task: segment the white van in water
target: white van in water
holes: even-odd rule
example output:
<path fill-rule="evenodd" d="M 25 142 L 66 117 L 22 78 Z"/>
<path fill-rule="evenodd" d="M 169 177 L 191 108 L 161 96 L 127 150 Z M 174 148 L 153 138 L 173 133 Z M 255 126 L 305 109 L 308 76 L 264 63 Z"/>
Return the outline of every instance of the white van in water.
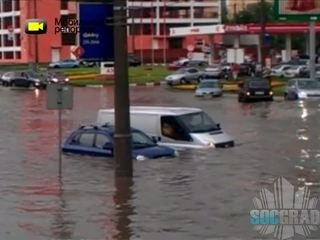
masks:
<path fill-rule="evenodd" d="M 143 131 L 157 141 L 159 145 L 181 148 L 209 148 L 230 147 L 234 147 L 234 139 L 223 131 L 220 127 L 220 125 L 214 122 L 205 112 L 198 108 L 172 107 L 144 106 L 132 106 L 130 109 L 130 119 L 131 127 L 133 127 Z M 115 118 L 114 109 L 102 109 L 98 111 L 97 124 L 115 124 Z"/>

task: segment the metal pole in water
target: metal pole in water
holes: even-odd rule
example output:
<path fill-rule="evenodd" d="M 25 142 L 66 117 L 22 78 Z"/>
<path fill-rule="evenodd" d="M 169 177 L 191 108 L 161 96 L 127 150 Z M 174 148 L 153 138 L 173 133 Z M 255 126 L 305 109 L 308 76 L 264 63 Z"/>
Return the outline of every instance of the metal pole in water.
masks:
<path fill-rule="evenodd" d="M 59 103 L 58 116 L 58 139 L 59 157 L 58 156 L 59 163 L 59 176 L 63 175 L 62 174 L 62 151 L 61 147 L 62 139 L 62 89 L 63 87 L 61 83 L 59 84 L 58 93 L 59 98 L 58 105 Z"/>
<path fill-rule="evenodd" d="M 310 79 L 313 80 L 315 79 L 315 67 L 316 49 L 316 40 L 315 25 L 315 21 L 310 21 L 309 26 L 309 44 L 310 42 L 309 51 L 309 59 L 310 75 Z"/>
<path fill-rule="evenodd" d="M 114 40 L 115 44 L 114 48 L 115 64 L 115 88 L 114 92 L 115 100 L 115 133 L 114 137 L 115 141 L 114 151 L 115 165 L 115 173 L 116 177 L 132 177 L 133 173 L 133 166 L 131 152 L 131 141 L 130 118 L 130 112 L 129 108 L 130 104 L 129 95 L 128 68 L 128 58 L 127 47 L 118 47 L 121 46 L 127 46 L 127 18 L 126 14 L 127 0 L 114 0 Z"/>

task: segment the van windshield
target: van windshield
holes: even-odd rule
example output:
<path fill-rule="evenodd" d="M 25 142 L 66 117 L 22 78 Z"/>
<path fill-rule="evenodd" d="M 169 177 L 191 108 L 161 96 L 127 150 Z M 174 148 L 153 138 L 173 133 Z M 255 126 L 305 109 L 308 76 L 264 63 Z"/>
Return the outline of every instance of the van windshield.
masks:
<path fill-rule="evenodd" d="M 179 121 L 184 125 L 189 133 L 201 133 L 213 131 L 218 130 L 220 129 L 218 125 L 204 112 L 196 112 L 198 113 L 194 113 L 183 115 L 178 117 Z"/>

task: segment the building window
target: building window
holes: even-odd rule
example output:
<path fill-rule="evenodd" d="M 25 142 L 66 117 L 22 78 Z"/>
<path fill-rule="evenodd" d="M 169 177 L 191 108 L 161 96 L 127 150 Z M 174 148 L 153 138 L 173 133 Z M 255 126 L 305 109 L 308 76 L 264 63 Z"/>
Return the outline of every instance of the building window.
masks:
<path fill-rule="evenodd" d="M 4 52 L 4 59 L 13 59 L 14 57 L 14 52 Z"/>
<path fill-rule="evenodd" d="M 4 46 L 9 47 L 13 46 L 13 40 L 9 40 L 9 36 L 7 35 L 5 35 L 4 38 Z"/>
<path fill-rule="evenodd" d="M 219 16 L 219 12 L 218 8 L 214 7 L 195 7 L 194 10 L 194 17 L 197 18 L 218 18 Z"/>
<path fill-rule="evenodd" d="M 16 10 L 20 10 L 20 2 L 21 1 L 17 0 L 12 1 L 14 2 L 14 9 Z"/>
<path fill-rule="evenodd" d="M 20 46 L 21 44 L 21 38 L 20 34 L 15 34 L 15 40 L 16 46 Z"/>
<path fill-rule="evenodd" d="M 4 17 L 3 19 L 4 25 L 4 29 L 8 29 L 9 27 L 13 27 L 13 23 L 11 15 L 10 17 Z"/>
<path fill-rule="evenodd" d="M 72 33 L 61 33 L 61 39 L 62 45 L 68 46 L 72 45 L 76 45 L 76 39 L 77 41 L 76 34 Z M 68 14 L 70 15 L 65 15 L 61 16 L 61 21 L 64 22 L 68 19 L 76 19 L 76 14 Z"/>
<path fill-rule="evenodd" d="M 60 9 L 63 10 L 67 10 L 68 8 L 68 0 L 61 0 Z"/>
<path fill-rule="evenodd" d="M 183 44 L 183 39 L 181 38 L 169 38 L 169 48 L 176 48 L 174 49 L 180 48 L 178 49 L 182 48 Z"/>
<path fill-rule="evenodd" d="M 15 53 L 16 55 L 16 59 L 21 59 L 21 52 L 17 52 Z"/>
<path fill-rule="evenodd" d="M 20 16 L 15 16 L 15 28 L 20 28 Z"/>
<path fill-rule="evenodd" d="M 12 7 L 12 0 L 3 0 L 3 12 L 9 12 L 13 10 Z"/>

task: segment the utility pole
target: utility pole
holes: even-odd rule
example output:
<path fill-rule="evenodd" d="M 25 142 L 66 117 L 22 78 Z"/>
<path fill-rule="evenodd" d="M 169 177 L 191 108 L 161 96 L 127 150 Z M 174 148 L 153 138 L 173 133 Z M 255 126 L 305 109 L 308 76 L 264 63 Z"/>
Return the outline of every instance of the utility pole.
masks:
<path fill-rule="evenodd" d="M 311 20 L 309 24 L 309 58 L 310 76 L 311 80 L 314 80 L 315 78 L 315 69 L 316 51 L 316 40 L 315 25 L 315 21 Z"/>
<path fill-rule="evenodd" d="M 261 64 L 262 68 L 265 64 L 264 63 L 264 46 L 265 28 L 266 21 L 265 6 L 265 0 L 260 0 L 260 8 L 261 12 L 260 25 L 260 35 L 259 40 L 258 57 L 258 62 Z"/>
<path fill-rule="evenodd" d="M 128 66 L 127 39 L 127 0 L 113 0 L 114 8 L 114 37 L 115 75 L 114 73 L 115 81 L 115 88 L 114 92 L 115 100 L 115 133 L 114 137 L 115 141 L 114 151 L 115 163 L 115 173 L 116 177 L 132 177 L 133 173 L 133 167 L 131 151 L 131 140 L 129 100 Z"/>

